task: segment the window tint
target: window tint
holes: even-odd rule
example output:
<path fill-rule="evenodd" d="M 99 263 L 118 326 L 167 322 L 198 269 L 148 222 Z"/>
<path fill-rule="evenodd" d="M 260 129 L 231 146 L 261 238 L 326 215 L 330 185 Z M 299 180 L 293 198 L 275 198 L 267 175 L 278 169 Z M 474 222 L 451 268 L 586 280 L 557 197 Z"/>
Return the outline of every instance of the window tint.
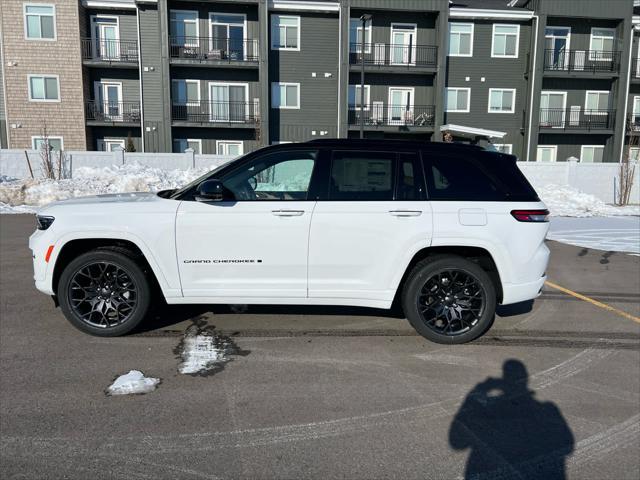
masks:
<path fill-rule="evenodd" d="M 400 201 L 417 200 L 422 199 L 423 181 L 421 177 L 416 154 L 404 153 L 400 155 L 397 180 L 397 187 L 395 199 Z"/>
<path fill-rule="evenodd" d="M 271 153 L 260 157 L 232 172 L 223 179 L 223 184 L 236 200 L 306 200 L 317 153 L 313 151 L 291 151 Z"/>
<path fill-rule="evenodd" d="M 537 195 L 517 166 L 513 157 L 489 152 L 481 152 L 477 154 L 473 158 L 449 156 L 425 152 L 425 164 L 427 180 L 427 189 L 430 200 L 495 201 L 538 201 Z"/>
<path fill-rule="evenodd" d="M 331 177 L 329 193 L 329 200 L 393 200 L 393 190 L 394 166 L 396 158 L 396 153 L 364 152 L 336 152 L 333 157 L 331 169 Z"/>

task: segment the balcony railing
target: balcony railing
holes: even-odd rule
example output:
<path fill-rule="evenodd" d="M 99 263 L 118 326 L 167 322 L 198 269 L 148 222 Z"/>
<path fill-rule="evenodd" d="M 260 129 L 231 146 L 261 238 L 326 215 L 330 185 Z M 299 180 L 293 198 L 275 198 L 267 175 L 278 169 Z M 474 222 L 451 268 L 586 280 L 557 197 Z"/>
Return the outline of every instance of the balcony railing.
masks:
<path fill-rule="evenodd" d="M 568 50 L 560 51 L 548 49 L 544 51 L 544 71 L 571 72 L 598 72 L 605 73 L 618 72 L 620 68 L 621 51 L 575 50 Z"/>
<path fill-rule="evenodd" d="M 170 57 L 176 59 L 193 60 L 203 62 L 208 61 L 237 62 L 257 62 L 259 58 L 259 48 L 258 41 L 254 39 L 242 39 L 211 37 L 199 37 L 171 36 L 169 40 Z"/>
<path fill-rule="evenodd" d="M 230 101 L 226 102 L 214 101 L 193 101 L 195 102 L 177 103 L 172 103 L 172 120 L 181 122 L 198 123 L 244 124 L 256 124 L 259 118 L 259 102 L 251 101 Z"/>
<path fill-rule="evenodd" d="M 136 41 L 120 40 L 94 39 L 86 38 L 81 40 L 82 56 L 83 60 L 91 60 L 115 63 L 138 63 L 138 46 Z"/>
<path fill-rule="evenodd" d="M 85 104 L 85 115 L 87 121 L 91 121 L 109 123 L 139 123 L 141 118 L 140 111 L 140 106 L 139 102 L 114 102 L 106 101 L 104 102 L 90 101 Z"/>
<path fill-rule="evenodd" d="M 364 53 L 362 53 L 362 44 L 352 43 L 350 46 L 350 64 L 361 64 L 364 56 L 364 65 L 373 66 L 425 67 L 435 68 L 437 65 L 437 46 L 412 45 L 399 44 L 367 43 L 364 46 Z"/>
<path fill-rule="evenodd" d="M 540 129 L 586 130 L 593 130 L 612 129 L 614 124 L 615 110 L 594 110 L 588 109 L 575 108 L 571 109 L 541 109 L 539 116 L 539 125 Z"/>
<path fill-rule="evenodd" d="M 434 126 L 435 114 L 435 106 L 431 105 L 425 106 L 390 105 L 382 102 L 374 102 L 370 104 L 365 104 L 365 108 L 361 110 L 359 106 L 349 106 L 349 125 L 361 125 L 361 119 L 365 120 L 363 125 L 371 127 L 397 126 L 430 127 Z"/>

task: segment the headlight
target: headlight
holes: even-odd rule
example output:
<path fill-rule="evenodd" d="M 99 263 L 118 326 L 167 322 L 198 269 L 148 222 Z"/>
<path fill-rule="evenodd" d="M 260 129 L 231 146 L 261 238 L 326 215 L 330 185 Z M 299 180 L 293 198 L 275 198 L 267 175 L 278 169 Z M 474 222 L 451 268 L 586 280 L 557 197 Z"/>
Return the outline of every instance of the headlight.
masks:
<path fill-rule="evenodd" d="M 36 215 L 37 227 L 38 230 L 46 230 L 51 226 L 55 219 L 54 217 L 50 216 L 48 216 Z"/>

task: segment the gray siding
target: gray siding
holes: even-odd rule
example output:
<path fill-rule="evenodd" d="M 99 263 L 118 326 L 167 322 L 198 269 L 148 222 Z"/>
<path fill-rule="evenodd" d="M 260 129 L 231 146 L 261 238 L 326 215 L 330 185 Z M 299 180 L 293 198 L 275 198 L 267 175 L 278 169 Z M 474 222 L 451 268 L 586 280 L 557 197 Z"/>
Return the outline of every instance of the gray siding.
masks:
<path fill-rule="evenodd" d="M 399 10 L 424 11 L 429 11 L 448 10 L 448 0 L 350 0 L 352 8 L 366 8 L 372 10 L 384 9 Z"/>
<path fill-rule="evenodd" d="M 432 75 L 424 75 L 380 74 L 371 73 L 365 75 L 365 85 L 370 85 L 370 102 L 382 101 L 386 104 L 389 103 L 389 89 L 393 87 L 404 87 L 413 88 L 415 93 L 414 102 L 415 106 L 435 105 L 436 98 L 433 83 L 434 79 Z M 350 77 L 350 86 L 360 85 L 360 79 L 359 74 L 352 73 Z"/>
<path fill-rule="evenodd" d="M 613 158 L 614 154 L 613 149 L 613 137 L 605 135 L 581 134 L 570 135 L 566 134 L 540 134 L 538 146 L 551 145 L 557 145 L 557 162 L 565 161 L 570 157 L 580 158 L 582 145 L 601 145 L 605 146 L 603 157 L 604 162 L 618 161 Z M 535 160 L 536 150 L 534 149 L 531 160 Z"/>
<path fill-rule="evenodd" d="M 535 10 L 538 14 L 565 16 L 577 16 L 577 14 L 585 18 L 602 18 L 606 19 L 631 17 L 633 9 L 633 2 L 629 0 L 531 0 L 527 6 L 527 8 Z"/>
<path fill-rule="evenodd" d="M 270 141 L 296 141 L 314 138 L 313 130 L 318 138 L 321 131 L 327 131 L 326 137 L 337 137 L 338 87 L 338 36 L 339 24 L 337 15 L 330 15 L 307 13 L 301 13 L 300 51 L 270 50 L 269 61 L 269 82 L 289 82 L 300 83 L 300 109 L 270 109 Z M 325 73 L 332 75 L 325 78 Z M 316 77 L 311 76 L 315 71 Z"/>
<path fill-rule="evenodd" d="M 422 45 L 433 46 L 437 45 L 437 33 L 435 28 L 437 18 L 436 14 L 417 14 L 414 12 L 390 11 L 382 11 L 373 13 L 371 32 L 372 39 L 370 43 L 380 43 L 389 44 L 393 43 L 391 39 L 391 28 L 393 23 L 417 24 L 416 42 L 416 45 Z M 358 20 L 363 13 L 369 12 L 367 10 L 363 10 L 351 9 L 351 20 Z M 355 39 L 350 39 L 351 43 Z"/>
<path fill-rule="evenodd" d="M 251 101 L 260 97 L 257 71 L 245 70 L 239 70 L 212 68 L 186 67 L 177 67 L 173 66 L 171 70 L 171 80 L 200 80 L 200 97 L 203 102 L 209 100 L 209 82 L 215 82 L 248 84 L 249 96 L 246 101 Z"/>
<path fill-rule="evenodd" d="M 142 151 L 141 138 L 140 129 L 135 127 L 114 127 L 110 126 L 102 127 L 94 126 L 90 128 L 90 135 L 91 141 L 88 145 L 90 149 L 97 150 L 98 141 L 106 139 L 120 139 L 125 141 L 125 149 L 126 147 L 126 140 L 130 133 L 135 148 L 138 152 Z"/>
<path fill-rule="evenodd" d="M 240 129 L 212 128 L 206 127 L 200 128 L 196 127 L 192 128 L 174 127 L 172 133 L 172 139 L 200 139 L 201 141 L 203 154 L 216 154 L 216 140 L 235 140 L 242 141 L 244 152 L 247 153 L 259 147 L 255 139 L 255 131 L 250 129 Z"/>
<path fill-rule="evenodd" d="M 137 70 L 121 69 L 123 70 L 90 68 L 88 73 L 89 83 L 89 94 L 88 98 L 95 99 L 95 82 L 118 82 L 122 84 L 122 102 L 140 102 L 140 97 L 139 80 Z"/>
<path fill-rule="evenodd" d="M 120 41 L 126 41 L 137 42 L 137 23 L 135 10 L 110 10 L 88 9 L 85 8 L 80 12 L 85 14 L 81 18 L 81 24 L 80 33 L 83 38 L 88 38 L 92 36 L 91 27 L 91 17 L 95 15 L 101 15 L 118 18 Z"/>
<path fill-rule="evenodd" d="M 209 37 L 209 27 L 210 23 L 209 18 L 210 14 L 215 13 L 227 13 L 242 14 L 246 16 L 246 28 L 245 35 L 248 40 L 257 40 L 259 36 L 258 10 L 257 5 L 241 5 L 227 4 L 218 2 L 202 3 L 198 3 L 178 2 L 174 1 L 169 3 L 169 11 L 174 10 L 181 10 L 196 11 L 198 14 L 199 37 Z"/>
<path fill-rule="evenodd" d="M 574 18 L 567 18 L 549 17 L 547 23 L 547 27 L 570 27 L 571 31 L 569 48 L 572 50 L 589 50 L 590 46 L 591 28 L 613 28 L 617 30 L 616 35 L 617 39 L 621 38 L 621 23 L 617 20 L 596 19 Z M 622 47 L 618 44 L 617 48 L 618 50 Z"/>

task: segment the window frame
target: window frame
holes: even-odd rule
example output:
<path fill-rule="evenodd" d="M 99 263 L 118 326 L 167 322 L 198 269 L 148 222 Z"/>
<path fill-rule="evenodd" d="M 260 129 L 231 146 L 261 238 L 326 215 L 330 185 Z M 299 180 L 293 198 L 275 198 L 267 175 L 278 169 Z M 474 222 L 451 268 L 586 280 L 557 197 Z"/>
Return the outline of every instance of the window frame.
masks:
<path fill-rule="evenodd" d="M 23 17 L 24 39 L 28 41 L 47 41 L 52 42 L 57 41 L 57 18 L 56 5 L 47 3 L 38 3 L 24 2 L 23 5 Z M 53 38 L 33 38 L 28 36 L 27 17 L 27 6 L 42 7 L 53 7 L 53 12 L 52 14 L 53 18 Z M 31 15 L 38 15 L 39 18 L 42 14 L 28 14 Z"/>
<path fill-rule="evenodd" d="M 448 22 L 448 30 L 447 43 L 448 41 L 447 50 L 447 56 L 456 57 L 473 57 L 474 45 L 475 24 L 472 22 L 459 22 Z M 458 53 L 452 54 L 450 50 L 451 27 L 452 24 L 461 25 L 471 25 L 470 39 L 470 43 L 469 54 L 462 54 Z"/>
<path fill-rule="evenodd" d="M 593 115 L 607 115 L 609 110 L 611 99 L 610 91 L 602 90 L 587 90 L 585 93 L 584 114 Z M 603 111 L 599 109 L 596 109 L 596 112 L 593 112 L 592 109 L 587 108 L 588 102 L 589 94 L 604 94 L 607 93 L 608 103 L 608 108 Z M 586 113 L 590 111 L 592 113 Z"/>
<path fill-rule="evenodd" d="M 247 14 L 243 13 L 239 13 L 217 12 L 213 11 L 208 13 L 208 28 L 209 38 L 208 36 L 209 44 L 209 51 L 213 50 L 213 44 L 214 40 L 213 33 L 213 25 L 225 25 L 229 26 L 231 24 L 223 23 L 218 23 L 213 21 L 213 17 L 216 15 L 222 15 L 239 17 L 243 18 L 243 56 L 246 61 L 247 55 L 247 37 L 248 31 Z M 227 37 L 227 41 L 231 40 Z"/>
<path fill-rule="evenodd" d="M 445 113 L 470 113 L 471 93 L 471 87 L 446 87 L 445 92 Z M 462 110 L 450 110 L 447 105 L 448 95 L 448 90 L 455 90 L 457 91 L 462 90 L 466 90 L 468 94 L 467 97 L 467 104 L 466 109 Z M 457 105 L 457 100 L 456 103 Z"/>
<path fill-rule="evenodd" d="M 171 79 L 171 86 L 172 86 L 181 82 L 188 83 L 193 83 L 197 84 L 197 90 L 198 94 L 197 103 L 199 106 L 201 103 L 201 94 L 202 96 L 201 87 L 201 79 Z M 182 105 L 182 103 L 177 103 L 171 94 L 171 101 L 172 105 Z M 187 99 L 183 105 L 190 105 L 194 102 L 191 102 Z M 188 91 L 185 87 L 185 93 Z M 173 93 L 173 88 L 172 91 Z"/>
<path fill-rule="evenodd" d="M 271 109 L 288 110 L 301 110 L 301 84 L 298 82 L 271 82 Z M 282 86 L 297 86 L 296 106 L 289 106 L 275 105 L 274 102 L 275 95 L 274 94 L 276 88 L 280 88 Z"/>
<path fill-rule="evenodd" d="M 489 88 L 488 99 L 487 112 L 494 114 L 512 114 L 515 112 L 516 94 L 517 92 L 515 88 Z M 491 110 L 491 94 L 496 91 L 506 92 L 512 92 L 512 102 L 510 110 L 501 110 L 499 111 Z"/>
<path fill-rule="evenodd" d="M 249 82 L 242 82 L 216 81 L 212 80 L 207 82 L 207 93 L 209 114 L 209 123 L 243 123 L 243 120 L 230 120 L 231 116 L 229 113 L 229 120 L 215 120 L 213 115 L 214 109 L 214 105 L 211 94 L 213 86 L 224 86 L 228 87 L 235 86 L 242 86 L 245 90 L 245 119 L 249 118 L 250 113 L 249 86 Z M 230 100 L 226 102 L 231 107 L 231 102 Z"/>
<path fill-rule="evenodd" d="M 549 145 L 545 144 L 543 145 L 537 145 L 536 150 L 536 160 L 534 161 L 541 163 L 553 163 L 557 162 L 557 159 L 558 145 Z M 541 160 L 538 160 L 538 152 L 540 148 L 548 148 L 552 150 L 553 152 L 553 157 L 549 162 L 545 162 Z"/>
<path fill-rule="evenodd" d="M 40 74 L 27 74 L 27 84 L 28 98 L 29 102 L 52 103 L 61 103 L 61 91 L 60 84 L 59 75 L 55 74 L 42 73 Z M 57 87 L 57 99 L 36 99 L 32 97 L 31 78 L 55 78 Z M 46 95 L 46 81 L 45 83 L 45 97 Z"/>
<path fill-rule="evenodd" d="M 60 140 L 60 144 L 61 146 L 60 151 L 64 151 L 64 141 L 63 136 L 48 135 L 48 139 L 51 140 Z M 31 136 L 31 145 L 33 150 L 39 150 L 35 145 L 36 140 L 44 140 L 43 136 L 39 135 L 33 135 L 35 136 Z"/>
<path fill-rule="evenodd" d="M 125 139 L 117 138 L 111 138 L 105 137 L 101 139 L 97 139 L 97 143 L 98 151 L 102 151 L 109 152 L 112 150 L 106 149 L 107 145 L 112 143 L 116 143 L 124 150 L 126 147 L 126 143 Z M 101 144 L 105 148 L 101 149 L 100 148 Z"/>
<path fill-rule="evenodd" d="M 216 140 L 216 154 L 219 155 L 226 155 L 228 156 L 232 154 L 226 153 L 219 153 L 219 147 L 222 146 L 227 145 L 225 146 L 232 145 L 239 145 L 240 149 L 239 156 L 244 155 L 244 141 L 240 140 Z M 228 152 L 228 147 L 227 150 Z"/>
<path fill-rule="evenodd" d="M 604 152 L 605 146 L 603 145 L 581 145 L 580 152 L 580 162 L 578 163 L 590 163 L 588 164 L 604 163 Z M 598 161 L 593 160 L 591 161 L 583 161 L 583 158 L 586 147 L 587 148 L 595 149 L 598 148 L 602 150 L 602 160 Z M 595 153 L 595 150 L 592 152 Z"/>
<path fill-rule="evenodd" d="M 349 34 L 350 52 L 359 54 L 361 51 L 361 42 L 357 42 L 357 34 L 359 30 L 362 30 L 362 23 L 359 18 L 350 18 L 349 29 Z M 365 21 L 364 37 L 365 41 L 365 49 L 364 54 L 371 54 L 372 38 L 372 19 Z M 355 21 L 356 25 L 355 32 L 356 34 L 355 41 L 352 41 L 351 36 L 352 30 L 352 26 Z M 368 35 L 369 40 L 367 43 L 367 36 Z"/>
<path fill-rule="evenodd" d="M 492 144 L 500 154 L 501 153 L 512 155 L 513 149 L 513 144 Z M 504 151 L 498 148 L 499 147 L 501 148 L 508 147 L 508 151 Z"/>
<path fill-rule="evenodd" d="M 173 143 L 178 142 L 183 142 L 187 145 L 185 149 L 181 151 L 175 153 L 185 153 L 186 148 L 189 148 L 188 143 L 191 142 L 197 142 L 199 151 L 197 152 L 194 151 L 195 154 L 202 154 L 202 139 L 184 138 L 175 138 L 173 139 L 172 140 L 172 146 L 173 148 Z"/>
<path fill-rule="evenodd" d="M 491 58 L 512 58 L 517 59 L 519 56 L 519 48 L 520 28 L 520 24 L 494 23 L 492 29 L 491 52 Z M 516 36 L 515 51 L 515 55 L 500 54 L 496 54 L 494 49 L 495 47 L 496 26 L 501 26 L 516 27 L 516 31 L 515 36 Z M 502 33 L 499 35 L 512 36 L 515 34 L 506 34 Z"/>
<path fill-rule="evenodd" d="M 275 13 L 270 14 L 270 49 L 278 51 L 278 50 L 289 51 L 300 51 L 301 47 L 301 15 L 291 15 Z M 274 17 L 279 19 L 284 18 L 291 18 L 296 19 L 297 25 L 297 39 L 296 43 L 297 45 L 295 48 L 286 46 L 282 47 L 279 45 L 275 45 L 274 40 Z M 280 25 L 278 22 L 277 28 L 280 29 Z M 286 34 L 285 36 L 285 42 L 286 40 Z M 284 27 L 287 28 L 286 24 Z"/>
<path fill-rule="evenodd" d="M 198 39 L 197 43 L 183 43 L 183 45 L 176 44 L 171 46 L 181 46 L 186 47 L 195 48 L 199 47 L 200 33 L 200 18 L 198 10 L 176 9 L 169 9 L 169 36 L 172 38 L 180 37 L 171 34 L 172 29 L 172 25 L 178 21 L 171 18 L 172 13 L 185 14 L 195 14 L 196 38 Z M 188 20 L 182 20 L 181 23 L 194 22 L 193 18 Z M 188 38 L 187 35 L 183 37 Z"/>
<path fill-rule="evenodd" d="M 640 161 L 640 147 L 629 147 L 629 159 L 633 161 Z M 636 153 L 635 158 L 633 152 L 635 151 Z"/>
<path fill-rule="evenodd" d="M 610 38 L 600 35 L 594 36 L 593 31 L 596 30 L 601 30 L 605 31 L 612 32 L 612 38 L 613 48 L 615 48 L 616 38 L 616 29 L 608 27 L 591 27 L 590 31 L 589 50 L 589 60 L 596 60 L 594 61 L 603 60 L 613 60 L 613 54 L 614 50 L 594 50 L 593 46 L 593 42 L 595 38 L 602 39 L 606 39 Z M 611 59 L 597 58 L 597 56 L 592 53 L 596 51 L 601 52 L 611 52 Z"/>
<path fill-rule="evenodd" d="M 364 85 L 365 101 L 365 108 L 360 107 L 356 104 L 360 97 L 358 90 L 362 85 L 356 84 L 350 84 L 348 87 L 348 105 L 349 109 L 356 111 L 360 111 L 361 110 L 365 111 L 369 111 L 371 103 L 370 95 L 371 91 L 371 85 Z M 355 95 L 353 104 L 349 103 L 349 98 L 352 87 Z"/>

